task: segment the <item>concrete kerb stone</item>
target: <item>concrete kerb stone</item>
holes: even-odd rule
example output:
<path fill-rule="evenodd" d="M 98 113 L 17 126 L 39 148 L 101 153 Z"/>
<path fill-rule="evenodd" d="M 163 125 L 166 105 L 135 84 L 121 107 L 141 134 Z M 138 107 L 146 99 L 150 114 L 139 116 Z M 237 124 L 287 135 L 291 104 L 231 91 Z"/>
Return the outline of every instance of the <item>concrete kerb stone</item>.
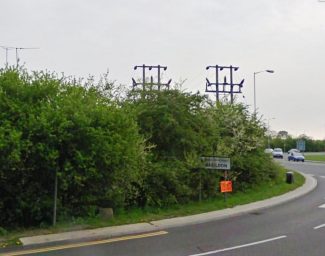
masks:
<path fill-rule="evenodd" d="M 236 206 L 232 208 L 229 208 L 222 210 L 199 214 L 190 216 L 180 217 L 175 218 L 156 221 L 150 222 L 154 225 L 162 229 L 176 227 L 185 225 L 198 224 L 221 219 L 232 217 L 262 209 L 268 208 L 274 206 L 293 200 L 306 194 L 310 192 L 317 187 L 317 180 L 310 175 L 299 172 L 305 177 L 305 181 L 304 185 L 294 190 L 282 195 L 259 201 L 243 205 Z"/>
<path fill-rule="evenodd" d="M 25 246 L 30 245 L 35 245 L 58 242 L 64 242 L 85 239 L 95 239 L 106 238 L 150 232 L 158 231 L 162 229 L 182 226 L 187 225 L 192 225 L 232 217 L 281 204 L 302 196 L 312 191 L 317 185 L 317 180 L 310 175 L 308 175 L 301 173 L 306 178 L 304 185 L 294 190 L 283 195 L 260 201 L 244 205 L 236 206 L 232 208 L 188 216 L 183 217 L 179 217 L 149 222 L 151 223 L 142 223 L 125 225 L 86 230 L 75 231 L 62 233 L 20 238 L 20 240 Z"/>

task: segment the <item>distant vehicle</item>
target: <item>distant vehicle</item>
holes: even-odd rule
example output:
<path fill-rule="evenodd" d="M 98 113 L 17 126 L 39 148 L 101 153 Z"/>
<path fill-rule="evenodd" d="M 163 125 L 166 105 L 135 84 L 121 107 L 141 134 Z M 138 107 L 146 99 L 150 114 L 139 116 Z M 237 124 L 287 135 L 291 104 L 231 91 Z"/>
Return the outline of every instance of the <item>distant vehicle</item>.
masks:
<path fill-rule="evenodd" d="M 283 152 L 281 148 L 274 148 L 273 153 L 272 151 L 273 158 L 279 158 L 283 159 Z"/>
<path fill-rule="evenodd" d="M 291 160 L 296 162 L 299 161 L 304 162 L 305 160 L 304 156 L 299 152 L 291 152 L 288 156 L 288 161 L 292 161 Z"/>
<path fill-rule="evenodd" d="M 267 148 L 263 151 L 268 154 L 272 154 L 273 150 L 272 148 Z"/>
<path fill-rule="evenodd" d="M 297 149 L 291 149 L 287 152 L 289 153 L 287 154 L 296 153 L 294 152 L 299 153 L 301 152 Z"/>

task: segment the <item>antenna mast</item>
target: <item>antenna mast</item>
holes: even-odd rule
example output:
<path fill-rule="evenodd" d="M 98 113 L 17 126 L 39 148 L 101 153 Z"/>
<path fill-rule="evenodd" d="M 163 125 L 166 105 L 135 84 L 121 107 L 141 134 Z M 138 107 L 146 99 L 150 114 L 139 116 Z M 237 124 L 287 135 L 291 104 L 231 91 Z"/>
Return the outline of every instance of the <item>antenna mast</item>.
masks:
<path fill-rule="evenodd" d="M 16 64 L 18 68 L 19 59 L 18 50 L 26 50 L 39 49 L 41 48 L 31 47 L 18 47 L 8 46 L 4 46 L 0 45 L 0 47 L 6 51 L 6 67 L 8 64 L 8 51 L 11 50 L 15 50 L 16 56 Z"/>

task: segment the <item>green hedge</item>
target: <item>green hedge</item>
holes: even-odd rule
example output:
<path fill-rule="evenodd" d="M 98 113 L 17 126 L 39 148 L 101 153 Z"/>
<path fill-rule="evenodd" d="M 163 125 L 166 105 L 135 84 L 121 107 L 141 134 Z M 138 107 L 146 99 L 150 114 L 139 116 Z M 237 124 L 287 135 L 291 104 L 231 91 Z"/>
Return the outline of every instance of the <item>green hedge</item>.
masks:
<path fill-rule="evenodd" d="M 231 177 L 237 190 L 243 190 L 255 183 L 275 179 L 277 170 L 272 161 L 263 151 L 265 128 L 242 104 L 230 104 L 224 101 L 215 105 L 207 97 L 197 93 L 188 93 L 178 90 L 137 92 L 131 91 L 119 98 L 116 87 L 104 79 L 97 84 L 90 80 L 84 83 L 44 72 L 29 73 L 24 69 L 7 68 L 0 71 L 0 226 L 5 227 L 41 225 L 50 223 L 52 217 L 54 176 L 58 172 L 58 219 L 97 214 L 98 207 L 112 207 L 116 209 L 125 209 L 137 207 L 163 207 L 198 200 L 201 186 L 203 199 L 218 195 L 218 184 L 223 174 L 219 171 L 208 171 L 203 169 L 199 157 L 213 155 L 230 157 L 232 161 Z"/>

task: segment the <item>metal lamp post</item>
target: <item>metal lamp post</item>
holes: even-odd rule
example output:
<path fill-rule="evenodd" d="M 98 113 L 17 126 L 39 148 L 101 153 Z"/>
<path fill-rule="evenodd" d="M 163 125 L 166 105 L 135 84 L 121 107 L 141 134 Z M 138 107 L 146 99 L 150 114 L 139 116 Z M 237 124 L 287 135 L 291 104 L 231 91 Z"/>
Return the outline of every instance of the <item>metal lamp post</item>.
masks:
<path fill-rule="evenodd" d="M 256 116 L 256 75 L 263 72 L 274 73 L 274 70 L 261 70 L 263 71 L 254 72 L 254 113 Z"/>
<path fill-rule="evenodd" d="M 273 117 L 271 118 L 269 118 L 268 121 L 268 134 L 269 132 L 268 137 L 268 148 L 270 148 L 270 120 L 274 120 L 276 118 Z"/>

